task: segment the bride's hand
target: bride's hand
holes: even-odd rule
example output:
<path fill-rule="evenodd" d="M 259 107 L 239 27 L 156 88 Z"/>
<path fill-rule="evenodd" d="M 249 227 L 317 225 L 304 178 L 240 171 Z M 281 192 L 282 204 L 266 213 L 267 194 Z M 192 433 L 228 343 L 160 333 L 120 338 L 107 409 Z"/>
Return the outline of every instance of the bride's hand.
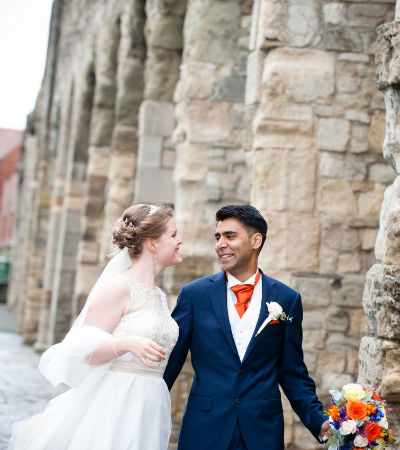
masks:
<path fill-rule="evenodd" d="M 155 367 L 147 362 L 146 358 L 152 361 L 157 362 L 165 359 L 165 353 L 164 349 L 151 339 L 144 337 L 137 336 L 133 337 L 127 338 L 126 346 L 126 350 L 136 356 L 142 363 L 151 368 Z"/>

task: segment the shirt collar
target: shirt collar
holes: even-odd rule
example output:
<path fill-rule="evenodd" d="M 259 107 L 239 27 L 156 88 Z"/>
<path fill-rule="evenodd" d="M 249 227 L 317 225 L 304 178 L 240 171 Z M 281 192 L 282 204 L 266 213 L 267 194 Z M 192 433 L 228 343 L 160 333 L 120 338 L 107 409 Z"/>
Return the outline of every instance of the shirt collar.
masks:
<path fill-rule="evenodd" d="M 257 273 L 257 270 L 256 273 L 254 275 L 244 282 L 243 283 L 238 280 L 232 275 L 228 272 L 228 281 L 227 279 L 228 288 L 231 288 L 236 285 L 245 284 L 254 284 Z"/>

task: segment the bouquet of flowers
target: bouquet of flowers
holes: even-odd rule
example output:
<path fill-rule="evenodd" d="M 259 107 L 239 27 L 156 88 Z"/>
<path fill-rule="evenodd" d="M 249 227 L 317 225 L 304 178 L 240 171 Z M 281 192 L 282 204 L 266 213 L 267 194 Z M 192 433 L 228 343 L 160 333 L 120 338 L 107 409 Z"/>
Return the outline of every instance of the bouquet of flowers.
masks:
<path fill-rule="evenodd" d="M 325 415 L 329 416 L 329 420 L 333 437 L 327 441 L 330 445 L 328 450 L 380 450 L 387 447 L 390 442 L 395 442 L 396 440 L 391 430 L 388 429 L 387 414 L 392 410 L 387 405 L 385 400 L 381 400 L 377 393 L 373 390 L 366 389 L 356 383 L 344 385 L 340 392 L 334 385 L 329 392 L 332 394 L 331 404 Z"/>

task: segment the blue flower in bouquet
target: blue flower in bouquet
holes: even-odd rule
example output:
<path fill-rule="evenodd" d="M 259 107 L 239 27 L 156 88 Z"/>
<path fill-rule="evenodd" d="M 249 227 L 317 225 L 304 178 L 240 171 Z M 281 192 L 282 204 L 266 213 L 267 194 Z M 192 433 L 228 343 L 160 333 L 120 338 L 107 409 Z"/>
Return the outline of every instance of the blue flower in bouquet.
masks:
<path fill-rule="evenodd" d="M 352 450 L 353 446 L 349 441 L 348 441 L 343 444 L 343 445 L 339 447 L 339 450 Z"/>

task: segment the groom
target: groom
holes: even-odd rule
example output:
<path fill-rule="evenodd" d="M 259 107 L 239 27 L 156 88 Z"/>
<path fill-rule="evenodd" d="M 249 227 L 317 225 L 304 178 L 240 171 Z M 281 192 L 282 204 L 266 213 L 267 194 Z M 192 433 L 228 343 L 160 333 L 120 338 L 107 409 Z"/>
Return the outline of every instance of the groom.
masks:
<path fill-rule="evenodd" d="M 318 440 L 321 435 L 329 434 L 329 424 L 322 414 L 322 405 L 317 399 L 314 382 L 309 376 L 303 360 L 302 343 L 302 309 L 300 295 L 289 287 L 263 274 L 258 268 L 258 257 L 266 239 L 267 222 L 255 208 L 247 205 L 232 205 L 221 208 L 216 214 L 216 251 L 222 271 L 215 275 L 202 278 L 182 287 L 177 303 L 172 315 L 179 326 L 179 339 L 171 355 L 164 376 L 170 390 L 186 359 L 189 349 L 195 374 L 182 423 L 178 446 L 178 450 L 258 450 L 262 448 L 284 450 L 284 424 L 279 384 L 283 389 L 293 408 L 303 423 Z M 273 320 L 255 337 L 256 333 L 268 316 L 267 302 L 276 302 L 291 320 Z"/>

